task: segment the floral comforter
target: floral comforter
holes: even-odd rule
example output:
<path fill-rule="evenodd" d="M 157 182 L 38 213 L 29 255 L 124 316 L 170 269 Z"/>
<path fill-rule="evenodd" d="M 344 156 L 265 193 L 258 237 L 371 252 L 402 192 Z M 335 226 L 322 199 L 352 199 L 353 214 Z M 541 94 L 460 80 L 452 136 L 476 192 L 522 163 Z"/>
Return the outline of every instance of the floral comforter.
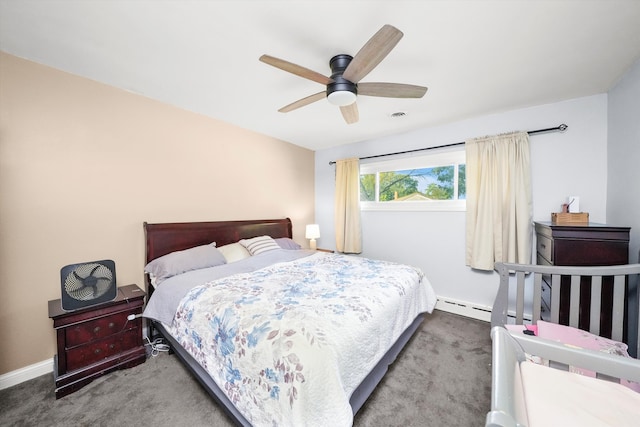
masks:
<path fill-rule="evenodd" d="M 171 333 L 208 372 L 245 418 L 255 426 L 347 426 L 352 424 L 353 416 L 349 401 L 350 395 L 419 313 L 432 311 L 436 300 L 433 290 L 421 271 L 409 266 L 358 257 L 319 253 L 289 262 L 281 262 L 252 272 L 237 274 L 194 287 L 181 302 L 170 329 Z"/>

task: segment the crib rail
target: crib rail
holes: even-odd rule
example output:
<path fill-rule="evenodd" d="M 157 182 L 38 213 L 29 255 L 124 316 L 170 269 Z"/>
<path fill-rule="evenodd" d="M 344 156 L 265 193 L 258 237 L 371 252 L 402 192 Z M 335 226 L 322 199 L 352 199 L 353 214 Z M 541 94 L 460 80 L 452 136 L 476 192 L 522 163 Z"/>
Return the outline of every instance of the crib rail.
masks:
<path fill-rule="evenodd" d="M 640 273 L 640 264 L 589 267 L 532 265 L 524 264 L 496 263 L 495 268 L 500 277 L 499 289 L 492 309 L 491 322 L 492 327 L 508 324 L 510 288 L 515 288 L 515 310 L 514 315 L 516 324 L 523 324 L 526 311 L 531 313 L 533 323 L 540 319 L 542 299 L 542 282 L 543 276 L 551 277 L 551 295 L 550 322 L 559 323 L 561 286 L 571 286 L 571 295 L 569 303 L 569 326 L 578 327 L 581 285 L 582 278 L 589 277 L 591 284 L 591 301 L 589 309 L 589 332 L 597 335 L 608 336 L 617 341 L 623 341 L 624 317 L 626 301 L 625 290 L 630 283 L 636 283 Z M 613 304 L 610 330 L 601 331 L 600 305 L 604 277 L 613 277 Z M 533 296 L 530 307 L 525 307 L 525 290 L 527 281 L 533 282 Z M 638 346 L 636 354 L 640 354 L 640 323 L 638 333 Z M 570 281 L 562 281 L 562 277 L 570 277 Z M 532 275 L 532 279 L 526 278 Z"/>
<path fill-rule="evenodd" d="M 556 342 L 522 334 L 512 335 L 503 327 L 493 327 L 491 332 L 492 342 L 492 387 L 491 410 L 487 413 L 485 427 L 519 427 L 527 425 L 527 413 L 520 374 L 519 364 L 527 359 L 525 354 L 532 354 L 547 360 L 554 365 L 573 366 L 593 371 L 600 377 L 619 383 L 621 379 L 640 382 L 640 361 L 634 359 L 617 356 L 595 351 L 573 348 Z"/>

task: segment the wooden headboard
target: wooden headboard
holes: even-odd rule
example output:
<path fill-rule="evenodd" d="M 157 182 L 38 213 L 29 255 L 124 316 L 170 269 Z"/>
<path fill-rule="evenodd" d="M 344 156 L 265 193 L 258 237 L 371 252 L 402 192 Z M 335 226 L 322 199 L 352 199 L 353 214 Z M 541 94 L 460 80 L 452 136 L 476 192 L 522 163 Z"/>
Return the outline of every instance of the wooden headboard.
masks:
<path fill-rule="evenodd" d="M 289 218 L 283 219 L 227 221 L 170 223 L 144 223 L 146 243 L 146 264 L 154 259 L 169 253 L 215 242 L 218 247 L 244 239 L 264 235 L 268 235 L 275 238 L 284 237 L 292 238 L 292 224 Z"/>
<path fill-rule="evenodd" d="M 217 247 L 236 242 L 241 239 L 254 237 L 262 235 L 268 235 L 274 238 L 287 237 L 292 238 L 292 224 L 289 218 L 283 219 L 225 221 L 201 222 L 167 223 L 144 223 L 146 246 L 145 264 L 152 260 L 172 252 L 186 249 L 215 242 Z M 151 290 L 147 287 L 147 291 Z"/>

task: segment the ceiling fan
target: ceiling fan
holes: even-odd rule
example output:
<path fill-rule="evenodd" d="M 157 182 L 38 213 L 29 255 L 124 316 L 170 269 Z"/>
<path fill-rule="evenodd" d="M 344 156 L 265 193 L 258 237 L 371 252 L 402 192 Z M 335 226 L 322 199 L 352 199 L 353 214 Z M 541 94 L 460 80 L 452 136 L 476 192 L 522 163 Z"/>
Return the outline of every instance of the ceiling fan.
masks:
<path fill-rule="evenodd" d="M 348 124 L 357 123 L 359 116 L 356 100 L 358 95 L 399 98 L 422 98 L 427 91 L 427 87 L 407 84 L 378 82 L 359 82 L 385 58 L 401 39 L 403 35 L 401 31 L 390 25 L 384 25 L 378 32 L 371 37 L 354 57 L 346 54 L 340 54 L 331 58 L 329 65 L 333 74 L 329 77 L 296 64 L 267 55 L 262 55 L 259 60 L 280 69 L 307 79 L 326 85 L 326 90 L 303 98 L 281 108 L 279 112 L 289 112 L 325 98 L 333 105 L 339 106 L 344 119 Z"/>

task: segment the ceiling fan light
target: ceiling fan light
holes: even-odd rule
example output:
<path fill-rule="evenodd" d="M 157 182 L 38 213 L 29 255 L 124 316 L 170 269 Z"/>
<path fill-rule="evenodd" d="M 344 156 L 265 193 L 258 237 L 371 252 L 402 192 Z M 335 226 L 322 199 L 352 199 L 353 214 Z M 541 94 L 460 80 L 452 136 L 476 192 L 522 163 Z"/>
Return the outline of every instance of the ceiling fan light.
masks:
<path fill-rule="evenodd" d="M 328 101 L 333 105 L 340 106 L 346 106 L 351 104 L 356 101 L 356 93 L 346 90 L 341 90 L 339 91 L 335 91 L 331 93 L 327 96 Z"/>

